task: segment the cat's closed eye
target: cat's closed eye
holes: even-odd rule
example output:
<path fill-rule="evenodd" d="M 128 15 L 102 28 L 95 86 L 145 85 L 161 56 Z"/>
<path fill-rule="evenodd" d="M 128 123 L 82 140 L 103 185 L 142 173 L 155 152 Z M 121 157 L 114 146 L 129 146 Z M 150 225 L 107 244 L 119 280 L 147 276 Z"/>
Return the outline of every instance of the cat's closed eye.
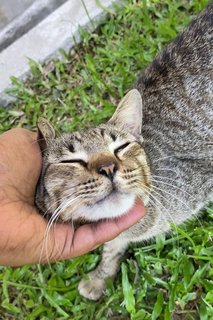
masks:
<path fill-rule="evenodd" d="M 60 161 L 60 163 L 71 164 L 76 163 L 81 165 L 82 166 L 86 167 L 87 165 L 87 164 L 84 160 L 80 159 L 66 159 L 68 160 L 64 160 Z"/>
<path fill-rule="evenodd" d="M 114 154 L 117 155 L 117 153 L 118 153 L 123 150 L 128 146 L 130 145 L 130 142 L 128 142 L 120 146 L 114 150 Z"/>

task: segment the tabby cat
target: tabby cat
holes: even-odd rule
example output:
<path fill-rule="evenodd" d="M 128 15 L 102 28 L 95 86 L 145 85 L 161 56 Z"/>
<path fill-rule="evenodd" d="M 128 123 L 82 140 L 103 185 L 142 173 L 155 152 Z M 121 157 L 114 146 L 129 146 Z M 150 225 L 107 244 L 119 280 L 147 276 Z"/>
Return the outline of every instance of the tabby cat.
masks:
<path fill-rule="evenodd" d="M 137 197 L 141 198 L 147 208 L 147 214 L 141 221 L 104 246 L 101 262 L 95 270 L 89 273 L 89 280 L 81 280 L 79 287 L 80 294 L 92 300 L 98 300 L 105 288 L 105 278 L 114 277 L 119 267 L 119 261 L 129 243 L 143 241 L 170 230 L 170 224 L 180 224 L 195 215 L 213 199 L 213 4 L 211 4 L 171 43 L 165 49 L 140 76 L 135 86 L 121 101 L 111 119 L 105 124 L 92 128 L 55 137 L 54 130 L 46 120 L 40 118 L 38 122 L 39 141 L 43 156 L 43 167 L 36 194 L 36 204 L 40 211 L 51 216 L 52 221 L 58 218 L 64 221 L 81 222 L 117 217 L 127 212 L 133 205 Z"/>

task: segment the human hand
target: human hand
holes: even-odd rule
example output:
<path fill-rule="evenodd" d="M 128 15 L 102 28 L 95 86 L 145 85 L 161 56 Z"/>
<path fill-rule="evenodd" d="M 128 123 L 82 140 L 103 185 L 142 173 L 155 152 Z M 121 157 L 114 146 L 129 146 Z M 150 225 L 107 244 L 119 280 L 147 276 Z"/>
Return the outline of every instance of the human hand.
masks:
<path fill-rule="evenodd" d="M 42 164 L 42 159 L 39 147 L 36 140 L 37 134 L 21 128 L 9 130 L 0 136 L 0 250 L 1 254 L 0 259 L 0 265 L 17 266 L 42 262 L 42 263 L 49 262 L 76 257 L 90 251 L 99 245 L 114 238 L 133 225 L 145 215 L 145 210 L 141 201 L 138 201 L 134 207 L 130 212 L 122 217 L 113 220 L 84 225 L 76 229 L 68 224 L 56 224 L 50 229 L 47 238 L 46 234 L 48 223 L 38 212 L 34 204 L 34 197 L 36 185 L 39 177 Z"/>

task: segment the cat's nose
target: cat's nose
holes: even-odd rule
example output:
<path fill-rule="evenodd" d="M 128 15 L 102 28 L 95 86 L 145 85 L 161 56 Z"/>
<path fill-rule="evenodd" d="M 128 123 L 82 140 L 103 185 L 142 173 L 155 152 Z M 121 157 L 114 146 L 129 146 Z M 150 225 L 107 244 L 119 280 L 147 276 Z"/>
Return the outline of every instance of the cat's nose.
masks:
<path fill-rule="evenodd" d="M 103 163 L 99 165 L 97 169 L 98 173 L 107 177 L 112 181 L 113 181 L 114 176 L 118 168 L 117 167 L 116 162 L 115 164 L 112 160 L 111 162 Z"/>

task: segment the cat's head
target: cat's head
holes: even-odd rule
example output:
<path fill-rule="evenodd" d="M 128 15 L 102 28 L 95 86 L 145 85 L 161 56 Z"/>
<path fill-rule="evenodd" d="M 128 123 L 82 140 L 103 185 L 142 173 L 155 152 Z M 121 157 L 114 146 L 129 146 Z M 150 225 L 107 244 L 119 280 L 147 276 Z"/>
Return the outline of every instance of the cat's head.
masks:
<path fill-rule="evenodd" d="M 138 196 L 147 204 L 150 187 L 150 173 L 146 157 L 142 145 L 143 140 L 141 136 L 142 116 L 142 100 L 139 92 L 136 89 L 132 90 L 123 98 L 111 119 L 105 124 L 92 128 L 75 132 L 63 134 L 59 137 L 55 137 L 55 132 L 51 125 L 44 119 L 40 118 L 38 122 L 38 139 L 43 157 L 43 167 L 36 195 L 36 203 L 38 207 L 43 213 L 47 213 L 56 217 L 64 221 L 96 221 L 101 219 L 117 217 L 125 213 L 133 206 L 135 201 Z"/>

